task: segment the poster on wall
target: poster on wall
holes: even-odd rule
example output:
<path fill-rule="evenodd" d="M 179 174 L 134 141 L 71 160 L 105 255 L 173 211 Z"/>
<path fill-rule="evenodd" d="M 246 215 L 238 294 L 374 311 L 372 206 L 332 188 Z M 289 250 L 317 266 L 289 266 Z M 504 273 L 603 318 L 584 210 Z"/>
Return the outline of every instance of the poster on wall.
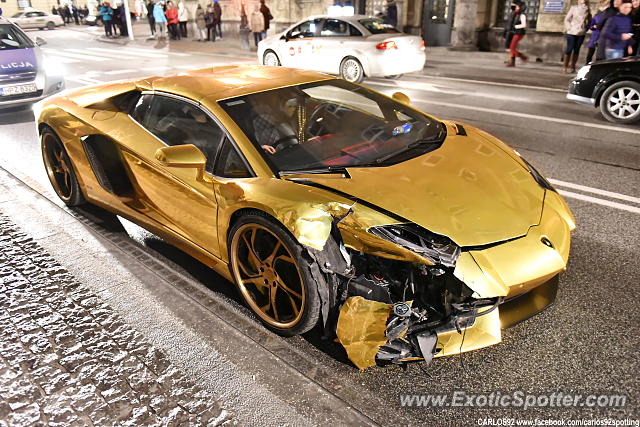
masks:
<path fill-rule="evenodd" d="M 544 13 L 563 13 L 564 9 L 564 1 L 545 1 L 544 4 L 544 10 L 543 8 Z"/>
<path fill-rule="evenodd" d="M 31 8 L 31 0 L 18 0 L 18 8 L 20 9 L 24 9 Z"/>

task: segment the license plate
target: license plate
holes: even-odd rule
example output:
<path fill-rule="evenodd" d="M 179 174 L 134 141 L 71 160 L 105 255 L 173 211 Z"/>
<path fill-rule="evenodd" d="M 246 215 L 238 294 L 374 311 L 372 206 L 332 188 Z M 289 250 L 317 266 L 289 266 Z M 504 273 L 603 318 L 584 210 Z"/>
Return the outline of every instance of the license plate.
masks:
<path fill-rule="evenodd" d="M 37 88 L 35 84 L 27 84 L 25 85 L 10 86 L 8 87 L 0 88 L 0 95 L 5 96 L 16 95 L 25 93 L 36 92 Z"/>

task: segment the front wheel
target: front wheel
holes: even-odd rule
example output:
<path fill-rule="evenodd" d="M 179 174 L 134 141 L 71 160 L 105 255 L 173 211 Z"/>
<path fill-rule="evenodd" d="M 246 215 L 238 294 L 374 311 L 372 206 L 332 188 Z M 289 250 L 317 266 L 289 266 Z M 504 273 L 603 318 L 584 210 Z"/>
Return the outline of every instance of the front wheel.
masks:
<path fill-rule="evenodd" d="M 364 78 L 364 72 L 363 68 L 361 64 L 356 58 L 352 57 L 346 57 L 342 62 L 340 66 L 340 77 L 350 82 L 355 83 L 361 83 Z"/>
<path fill-rule="evenodd" d="M 263 65 L 268 66 L 280 66 L 281 64 L 278 57 L 276 53 L 270 50 L 269 50 L 264 54 L 263 59 Z"/>
<path fill-rule="evenodd" d="M 43 130 L 41 137 L 41 147 L 44 165 L 50 181 L 58 197 L 68 206 L 77 206 L 85 203 L 85 199 L 80 189 L 77 178 L 70 159 L 63 144 L 57 135 L 51 129 L 47 128 Z"/>
<path fill-rule="evenodd" d="M 54 30 L 55 28 L 55 23 L 50 21 L 50 22 L 47 23 L 46 28 L 49 30 Z"/>
<path fill-rule="evenodd" d="M 614 84 L 607 88 L 602 97 L 600 103 L 600 109 L 602 114 L 608 121 L 616 123 L 627 124 L 640 120 L 640 84 L 633 81 L 623 81 Z"/>
<path fill-rule="evenodd" d="M 234 225 L 229 234 L 229 245 L 231 270 L 241 295 L 249 307 L 269 329 L 283 336 L 291 336 L 305 333 L 317 324 L 320 314 L 320 301 L 318 286 L 325 284 L 324 279 L 313 277 L 311 273 L 311 263 L 302 246 L 292 238 L 288 232 L 278 223 L 266 215 L 252 213 L 241 217 Z"/>

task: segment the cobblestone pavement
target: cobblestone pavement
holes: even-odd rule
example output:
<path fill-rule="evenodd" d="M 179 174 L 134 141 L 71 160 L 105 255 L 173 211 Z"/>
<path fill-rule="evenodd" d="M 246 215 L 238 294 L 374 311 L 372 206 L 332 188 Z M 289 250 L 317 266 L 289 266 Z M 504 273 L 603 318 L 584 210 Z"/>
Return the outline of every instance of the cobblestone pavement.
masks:
<path fill-rule="evenodd" d="M 4 215 L 0 214 L 0 426 L 22 426 L 45 425 L 55 426 L 162 425 L 226 425 L 235 423 L 233 415 L 224 409 L 211 393 L 198 386 L 170 362 L 162 352 L 147 343 L 141 334 L 123 321 L 111 308 L 81 284 L 30 238 L 23 233 Z"/>

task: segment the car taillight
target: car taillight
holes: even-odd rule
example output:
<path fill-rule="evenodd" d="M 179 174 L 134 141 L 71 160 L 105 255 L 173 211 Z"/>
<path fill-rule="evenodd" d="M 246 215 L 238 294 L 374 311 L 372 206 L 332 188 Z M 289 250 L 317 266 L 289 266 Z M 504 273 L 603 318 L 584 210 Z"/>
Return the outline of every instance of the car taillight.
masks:
<path fill-rule="evenodd" d="M 382 42 L 376 45 L 376 49 L 381 50 L 385 50 L 396 49 L 398 48 L 396 43 L 394 42 L 396 41 L 384 41 L 386 42 Z"/>

